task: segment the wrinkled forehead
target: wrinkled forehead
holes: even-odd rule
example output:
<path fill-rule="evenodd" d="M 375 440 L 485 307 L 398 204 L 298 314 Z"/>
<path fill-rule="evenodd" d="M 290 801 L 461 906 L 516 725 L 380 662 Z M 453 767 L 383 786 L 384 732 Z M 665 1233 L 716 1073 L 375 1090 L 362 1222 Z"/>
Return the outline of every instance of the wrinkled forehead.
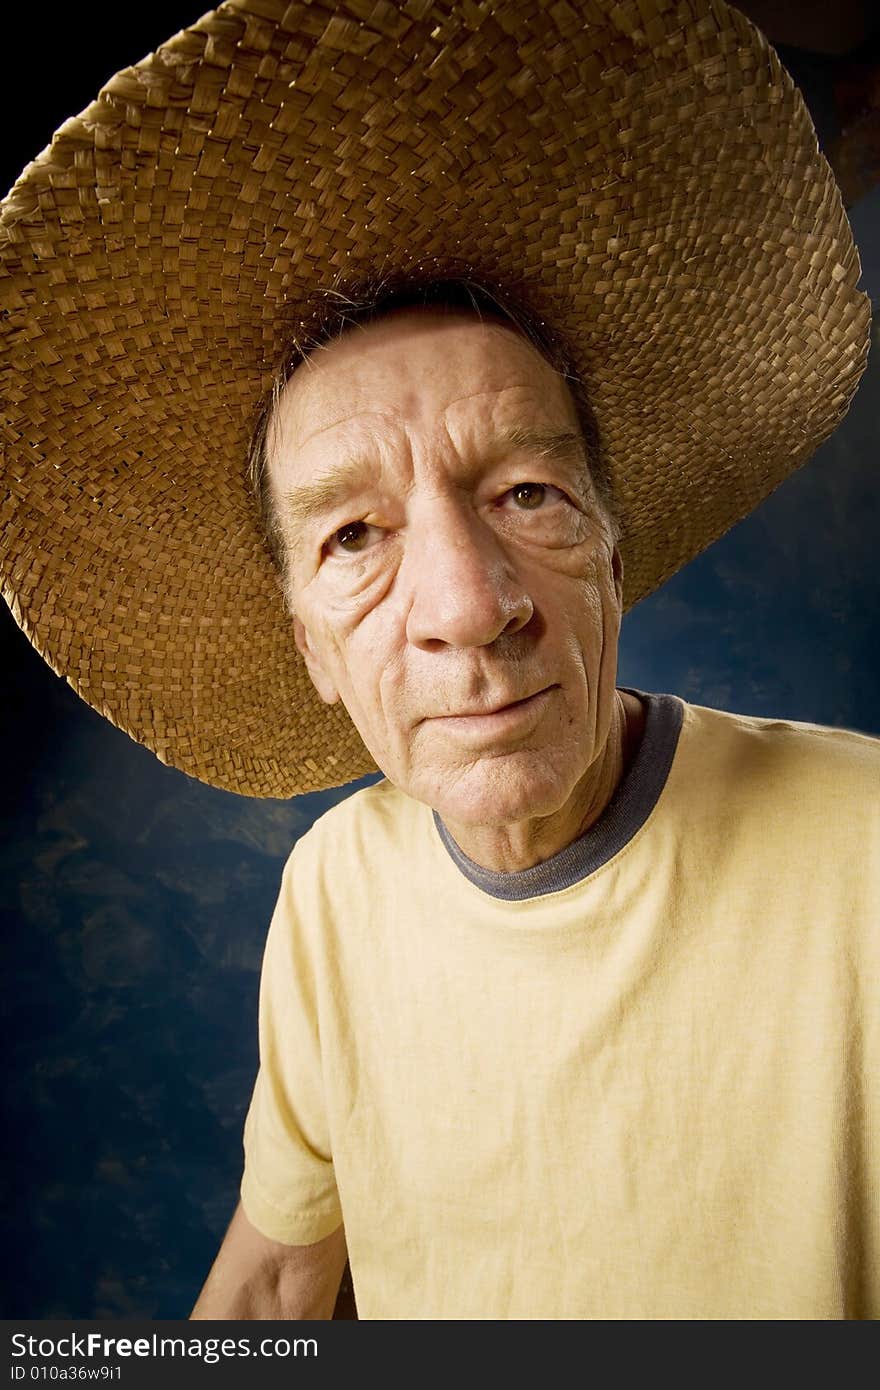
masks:
<path fill-rule="evenodd" d="M 316 437 L 342 431 L 349 434 L 361 427 L 371 432 L 403 423 L 416 428 L 455 427 L 456 421 L 498 423 L 499 414 L 521 424 L 540 423 L 576 426 L 576 412 L 565 380 L 518 329 L 504 318 L 436 308 L 399 308 L 370 323 L 353 325 L 324 346 L 316 349 L 297 367 L 285 386 L 274 414 L 274 452 L 287 456 L 308 446 Z"/>

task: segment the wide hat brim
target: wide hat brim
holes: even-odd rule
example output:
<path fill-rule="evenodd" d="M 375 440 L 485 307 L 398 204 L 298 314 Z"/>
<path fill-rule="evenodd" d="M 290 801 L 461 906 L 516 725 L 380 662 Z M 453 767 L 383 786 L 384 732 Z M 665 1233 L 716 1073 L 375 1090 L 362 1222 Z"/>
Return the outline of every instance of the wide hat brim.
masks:
<path fill-rule="evenodd" d="M 622 515 L 626 607 L 649 593 L 748 512 L 809 456 L 844 416 L 866 361 L 870 303 L 856 288 L 860 266 L 838 192 L 801 99 L 770 46 L 742 15 L 715 0 L 586 0 L 579 7 L 522 0 L 447 2 L 229 0 L 140 63 L 116 75 L 87 110 L 64 125 L 3 202 L 0 223 L 0 305 L 5 319 L 2 382 L 5 495 L 0 513 L 0 566 L 11 611 L 43 656 L 93 706 L 168 763 L 217 786 L 256 796 L 285 796 L 349 781 L 374 766 L 343 709 L 321 704 L 302 665 L 243 473 L 253 415 L 291 331 L 309 322 L 321 293 L 380 270 L 458 273 L 519 290 L 572 344 L 592 402 Z"/>

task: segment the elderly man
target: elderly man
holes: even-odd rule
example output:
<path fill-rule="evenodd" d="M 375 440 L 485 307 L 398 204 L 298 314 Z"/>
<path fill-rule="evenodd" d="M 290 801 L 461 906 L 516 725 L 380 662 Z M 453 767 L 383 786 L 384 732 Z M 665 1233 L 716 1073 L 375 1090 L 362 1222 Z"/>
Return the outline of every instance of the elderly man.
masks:
<path fill-rule="evenodd" d="M 343 701 L 386 779 L 322 819 L 290 857 L 262 973 L 261 1071 L 248 1119 L 242 1199 L 194 1317 L 328 1317 L 348 1250 L 366 1316 L 822 1316 L 876 1297 L 877 1259 L 861 1260 L 838 1229 L 850 1197 L 856 1136 L 845 1116 L 864 1078 L 846 1044 L 860 1006 L 842 985 L 849 949 L 837 935 L 842 920 L 870 913 L 849 808 L 875 804 L 880 749 L 866 737 L 737 718 L 614 687 L 623 580 L 615 519 L 593 483 L 577 411 L 565 381 L 515 325 L 428 295 L 420 309 L 391 296 L 291 374 L 265 431 L 268 493 L 296 640 L 321 699 Z M 844 882 L 818 889 L 811 865 L 822 852 L 844 868 Z"/>
<path fill-rule="evenodd" d="M 799 102 L 767 46 L 739 15 L 715 3 L 532 7 L 523 4 L 299 5 L 232 0 L 109 87 L 26 174 L 6 202 L 14 539 L 7 539 L 8 586 L 20 621 L 87 697 L 167 759 L 215 784 L 273 795 L 342 782 L 374 764 L 386 777 L 325 815 L 290 853 L 266 944 L 260 1003 L 260 1068 L 247 1117 L 241 1201 L 193 1314 L 197 1318 L 329 1317 L 348 1254 L 361 1317 L 622 1318 L 870 1317 L 880 1314 L 877 1004 L 880 744 L 859 734 L 729 714 L 615 685 L 621 613 L 767 494 L 841 419 L 863 366 L 867 316 L 848 227 Z M 280 361 L 252 438 L 251 471 L 264 532 L 237 492 L 258 342 Z M 77 401 L 89 425 L 88 446 L 71 430 L 62 464 L 56 415 Z M 149 345 L 175 368 L 145 385 L 128 360 Z M 75 311 L 97 313 L 107 353 L 99 358 Z M 271 554 L 284 600 L 265 600 Z M 373 269 L 372 291 L 359 301 L 356 272 Z"/>

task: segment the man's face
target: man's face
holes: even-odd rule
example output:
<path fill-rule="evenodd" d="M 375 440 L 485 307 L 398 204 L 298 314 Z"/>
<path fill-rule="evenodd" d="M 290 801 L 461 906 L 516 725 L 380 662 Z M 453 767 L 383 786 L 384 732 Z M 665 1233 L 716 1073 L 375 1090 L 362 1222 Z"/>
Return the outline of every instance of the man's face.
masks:
<path fill-rule="evenodd" d="M 553 814 L 565 805 L 606 742 L 614 695 L 621 596 L 619 558 L 590 484 L 574 405 L 562 379 L 516 330 L 467 315 L 409 308 L 344 334 L 297 369 L 285 389 L 277 410 L 269 474 L 289 554 L 288 587 L 296 639 L 320 696 L 329 703 L 341 698 L 377 765 L 395 785 L 438 810 L 448 825 L 501 825 Z"/>

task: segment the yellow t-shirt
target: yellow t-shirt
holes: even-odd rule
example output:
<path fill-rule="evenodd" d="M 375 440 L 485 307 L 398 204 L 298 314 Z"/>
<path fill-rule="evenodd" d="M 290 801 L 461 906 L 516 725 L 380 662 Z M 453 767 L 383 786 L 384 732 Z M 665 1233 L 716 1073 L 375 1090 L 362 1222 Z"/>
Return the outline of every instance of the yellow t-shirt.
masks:
<path fill-rule="evenodd" d="M 245 1128 L 244 1209 L 256 1228 L 279 1241 L 310 1244 L 344 1223 L 358 1311 L 362 1318 L 838 1319 L 880 1317 L 880 741 L 843 730 L 733 715 L 653 695 L 642 745 L 606 814 L 573 847 L 525 874 L 488 874 L 462 857 L 430 810 L 382 781 L 330 810 L 296 845 L 287 863 L 266 946 L 260 1002 L 261 1066 Z"/>

